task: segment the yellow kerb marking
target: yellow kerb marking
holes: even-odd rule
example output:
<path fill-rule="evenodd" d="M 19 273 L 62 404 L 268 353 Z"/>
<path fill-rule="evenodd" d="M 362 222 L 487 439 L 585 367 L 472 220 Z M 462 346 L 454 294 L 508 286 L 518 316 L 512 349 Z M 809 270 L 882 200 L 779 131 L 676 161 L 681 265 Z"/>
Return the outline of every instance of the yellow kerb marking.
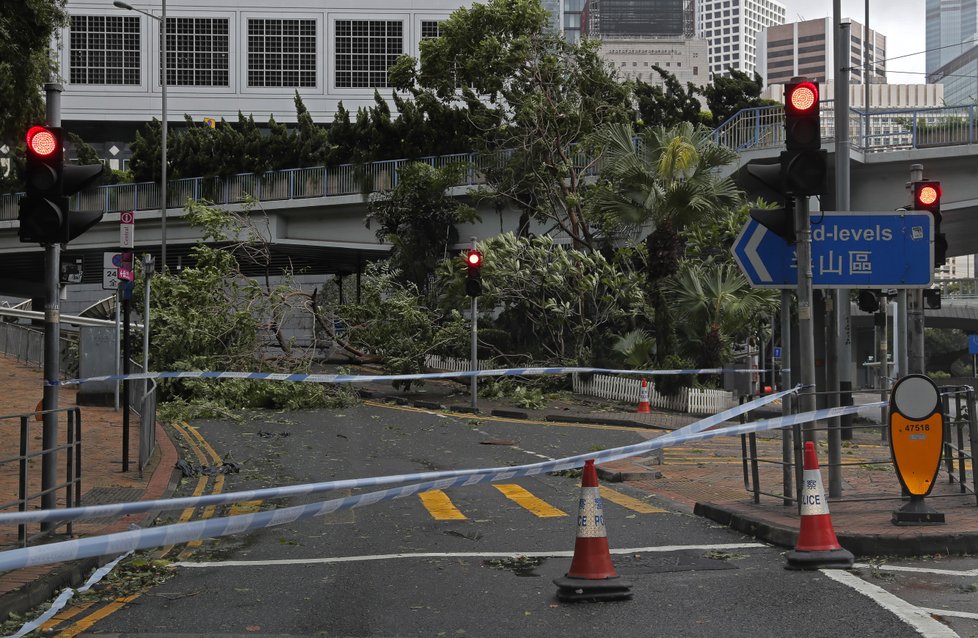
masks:
<path fill-rule="evenodd" d="M 448 496 L 441 490 L 432 490 L 423 492 L 418 495 L 421 500 L 423 505 L 436 520 L 466 520 L 466 516 L 459 510 L 454 505 Z"/>
<path fill-rule="evenodd" d="M 253 513 L 260 511 L 261 509 L 262 500 L 252 500 L 233 504 L 229 509 L 228 514 L 230 516 L 234 516 Z"/>
<path fill-rule="evenodd" d="M 647 514 L 667 512 L 667 510 L 648 504 L 648 503 L 616 491 L 604 486 L 600 486 L 600 494 L 603 499 L 639 513 Z"/>
<path fill-rule="evenodd" d="M 567 516 L 567 514 L 536 497 L 520 486 L 516 484 L 497 484 L 493 486 L 508 498 L 535 515 L 539 517 L 558 517 Z"/>

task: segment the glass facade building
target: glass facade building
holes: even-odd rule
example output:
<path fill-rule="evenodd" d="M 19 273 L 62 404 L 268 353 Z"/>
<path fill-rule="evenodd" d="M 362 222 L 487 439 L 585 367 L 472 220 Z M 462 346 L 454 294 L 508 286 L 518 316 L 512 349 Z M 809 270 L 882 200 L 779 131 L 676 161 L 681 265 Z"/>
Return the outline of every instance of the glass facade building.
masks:
<path fill-rule="evenodd" d="M 944 87 L 944 99 L 948 105 L 972 104 L 978 101 L 978 34 L 978 0 L 926 0 L 926 70 L 928 83 L 941 83 Z"/>

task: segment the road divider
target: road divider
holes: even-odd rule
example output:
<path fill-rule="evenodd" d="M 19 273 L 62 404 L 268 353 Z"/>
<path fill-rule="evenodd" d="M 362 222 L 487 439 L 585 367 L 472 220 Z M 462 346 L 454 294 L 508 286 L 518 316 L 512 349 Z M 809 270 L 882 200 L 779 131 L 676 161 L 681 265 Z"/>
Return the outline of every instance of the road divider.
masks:
<path fill-rule="evenodd" d="M 667 446 L 721 437 L 773 430 L 800 424 L 853 414 L 867 405 L 829 408 L 713 430 L 669 435 L 627 446 L 544 462 L 512 467 L 457 471 L 455 476 L 318 502 L 249 514 L 159 526 L 0 552 L 0 570 L 4 571 L 37 565 L 101 556 L 253 531 L 258 529 L 291 523 L 312 517 L 412 496 L 425 491 L 479 485 L 526 476 L 579 468 L 589 459 L 599 463 L 625 458 Z M 362 480 L 370 484 L 389 477 Z"/>

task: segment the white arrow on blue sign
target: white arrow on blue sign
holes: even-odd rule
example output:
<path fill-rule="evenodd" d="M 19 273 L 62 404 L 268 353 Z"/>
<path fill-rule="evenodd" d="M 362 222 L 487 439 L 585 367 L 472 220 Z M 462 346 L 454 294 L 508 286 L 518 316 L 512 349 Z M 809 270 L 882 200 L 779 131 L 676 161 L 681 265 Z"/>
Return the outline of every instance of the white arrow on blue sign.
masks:
<path fill-rule="evenodd" d="M 879 288 L 883 287 L 922 288 L 931 286 L 933 274 L 933 217 L 928 212 L 910 211 L 860 212 L 816 212 L 811 214 L 813 286 L 817 288 Z M 751 218 L 740 233 L 731 250 L 741 269 L 754 287 L 789 288 L 797 285 L 797 268 L 795 247 Z"/>

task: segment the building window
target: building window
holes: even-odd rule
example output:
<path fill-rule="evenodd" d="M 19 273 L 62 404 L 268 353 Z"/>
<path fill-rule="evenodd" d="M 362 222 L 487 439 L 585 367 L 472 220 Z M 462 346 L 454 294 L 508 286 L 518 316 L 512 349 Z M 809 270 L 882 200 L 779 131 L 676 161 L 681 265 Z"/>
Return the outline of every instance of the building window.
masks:
<path fill-rule="evenodd" d="M 311 19 L 248 19 L 248 86 L 253 87 L 316 87 L 316 21 Z"/>
<path fill-rule="evenodd" d="M 229 86 L 229 20 L 224 18 L 167 18 L 167 81 L 169 86 Z"/>
<path fill-rule="evenodd" d="M 113 85 L 140 85 L 140 34 L 138 17 L 118 16 L 94 16 L 72 15 L 70 25 L 70 82 L 74 84 Z"/>
<path fill-rule="evenodd" d="M 337 88 L 382 88 L 388 86 L 388 70 L 398 56 L 403 53 L 403 23 L 398 21 L 337 20 L 336 25 L 336 65 L 335 78 Z"/>
<path fill-rule="evenodd" d="M 421 21 L 421 40 L 440 37 L 440 23 L 437 21 Z"/>

